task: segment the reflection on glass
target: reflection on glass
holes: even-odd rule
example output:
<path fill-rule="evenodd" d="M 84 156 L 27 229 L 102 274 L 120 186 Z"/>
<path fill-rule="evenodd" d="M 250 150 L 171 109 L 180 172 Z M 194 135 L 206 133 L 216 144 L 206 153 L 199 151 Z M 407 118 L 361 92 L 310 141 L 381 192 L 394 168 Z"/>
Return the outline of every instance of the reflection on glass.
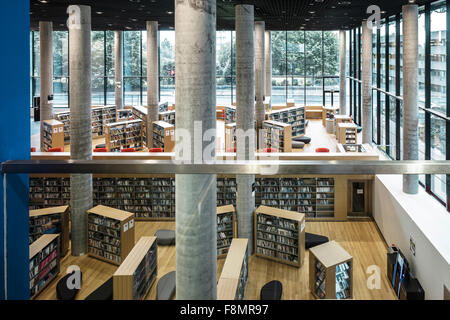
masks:
<path fill-rule="evenodd" d="M 446 11 L 445 6 L 439 6 L 431 11 L 431 67 L 431 109 L 445 113 L 446 103 L 446 26 Z"/>

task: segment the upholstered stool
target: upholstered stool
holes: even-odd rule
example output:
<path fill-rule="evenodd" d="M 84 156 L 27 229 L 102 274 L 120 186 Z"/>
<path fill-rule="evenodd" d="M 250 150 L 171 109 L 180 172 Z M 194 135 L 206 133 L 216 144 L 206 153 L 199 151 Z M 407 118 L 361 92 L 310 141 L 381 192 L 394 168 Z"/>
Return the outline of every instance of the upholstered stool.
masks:
<path fill-rule="evenodd" d="M 84 299 L 86 300 L 99 300 L 97 301 L 106 300 L 113 300 L 113 277 L 110 278 L 110 279 L 105 282 L 88 296 Z"/>
<path fill-rule="evenodd" d="M 282 294 L 282 286 L 281 282 L 275 280 L 268 283 L 263 286 L 260 292 L 260 300 L 281 300 Z"/>
<path fill-rule="evenodd" d="M 305 235 L 305 248 L 307 249 L 329 242 L 329 241 L 328 237 L 320 235 L 309 233 L 306 232 Z"/>
<path fill-rule="evenodd" d="M 98 146 L 97 144 L 95 148 L 97 149 L 106 148 L 106 144 L 99 144 Z"/>
<path fill-rule="evenodd" d="M 79 272 L 78 271 L 74 271 L 71 273 L 66 275 L 61 279 L 58 282 L 56 286 L 56 292 L 58 301 L 59 300 L 64 300 L 66 301 L 71 300 L 75 300 L 76 297 L 79 291 L 80 290 L 75 288 L 73 289 L 69 289 L 67 285 L 67 281 L 69 277 L 74 276 L 75 272 Z M 80 281 L 82 281 L 82 273 L 80 270 Z"/>
<path fill-rule="evenodd" d="M 361 126 L 357 126 L 357 133 L 363 132 L 362 131 L 362 127 Z"/>
<path fill-rule="evenodd" d="M 331 151 L 327 148 L 318 148 L 314 151 L 317 153 L 328 153 Z"/>
<path fill-rule="evenodd" d="M 303 149 L 305 145 L 305 143 L 296 141 L 292 141 L 292 149 Z"/>
<path fill-rule="evenodd" d="M 168 273 L 159 279 L 157 286 L 157 300 L 170 300 L 174 297 L 176 290 L 176 271 L 173 271 Z"/>
<path fill-rule="evenodd" d="M 166 246 L 175 245 L 175 231 L 173 230 L 158 230 L 155 234 L 155 235 L 157 238 L 157 244 L 162 246 Z"/>
<path fill-rule="evenodd" d="M 311 140 L 311 138 L 306 136 L 299 136 L 301 137 L 296 137 L 292 138 L 293 141 L 302 142 L 305 144 L 310 144 Z"/>

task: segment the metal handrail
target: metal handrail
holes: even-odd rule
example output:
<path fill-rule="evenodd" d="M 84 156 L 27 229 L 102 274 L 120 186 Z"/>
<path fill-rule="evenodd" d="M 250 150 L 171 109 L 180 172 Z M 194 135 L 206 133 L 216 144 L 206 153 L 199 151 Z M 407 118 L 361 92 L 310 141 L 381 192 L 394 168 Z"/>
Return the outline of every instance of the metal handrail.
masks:
<path fill-rule="evenodd" d="M 270 160 L 248 161 L 216 161 L 210 164 L 183 164 L 168 160 L 44 160 L 33 160 L 19 161 L 2 162 L 2 174 L 219 174 L 282 175 L 317 174 L 337 175 L 386 174 L 450 174 L 450 161 L 415 161 L 344 161 L 278 161 Z"/>

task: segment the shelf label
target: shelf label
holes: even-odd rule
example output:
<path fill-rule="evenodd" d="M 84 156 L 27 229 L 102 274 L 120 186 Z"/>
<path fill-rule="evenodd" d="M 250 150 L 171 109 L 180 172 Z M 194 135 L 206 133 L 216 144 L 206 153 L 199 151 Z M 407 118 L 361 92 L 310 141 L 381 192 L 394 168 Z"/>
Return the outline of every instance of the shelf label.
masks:
<path fill-rule="evenodd" d="M 60 133 L 63 132 L 63 127 L 60 127 L 59 130 Z"/>
<path fill-rule="evenodd" d="M 129 229 L 132 229 L 134 226 L 134 219 L 133 219 L 129 221 Z"/>
<path fill-rule="evenodd" d="M 58 133 L 58 128 L 54 128 L 53 132 L 56 133 Z"/>
<path fill-rule="evenodd" d="M 125 223 L 123 227 L 124 227 L 124 232 L 127 232 L 129 227 L 128 225 L 128 221 L 127 223 Z"/>
<path fill-rule="evenodd" d="M 305 228 L 305 220 L 303 220 L 303 222 L 301 224 L 301 231 L 302 233 Z"/>

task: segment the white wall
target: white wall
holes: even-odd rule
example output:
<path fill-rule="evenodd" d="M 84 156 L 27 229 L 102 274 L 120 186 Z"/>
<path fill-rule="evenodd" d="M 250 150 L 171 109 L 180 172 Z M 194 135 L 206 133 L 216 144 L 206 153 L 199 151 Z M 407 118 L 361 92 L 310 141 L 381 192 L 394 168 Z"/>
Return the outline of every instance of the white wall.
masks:
<path fill-rule="evenodd" d="M 450 288 L 450 215 L 443 206 L 423 190 L 417 195 L 407 195 L 402 192 L 402 176 L 394 176 L 380 175 L 375 178 L 374 185 L 374 201 L 373 216 L 388 245 L 395 244 L 405 254 L 414 275 L 419 281 L 425 292 L 425 299 L 443 300 L 443 284 Z M 414 239 L 416 250 L 415 257 L 410 250 L 410 235 Z"/>

